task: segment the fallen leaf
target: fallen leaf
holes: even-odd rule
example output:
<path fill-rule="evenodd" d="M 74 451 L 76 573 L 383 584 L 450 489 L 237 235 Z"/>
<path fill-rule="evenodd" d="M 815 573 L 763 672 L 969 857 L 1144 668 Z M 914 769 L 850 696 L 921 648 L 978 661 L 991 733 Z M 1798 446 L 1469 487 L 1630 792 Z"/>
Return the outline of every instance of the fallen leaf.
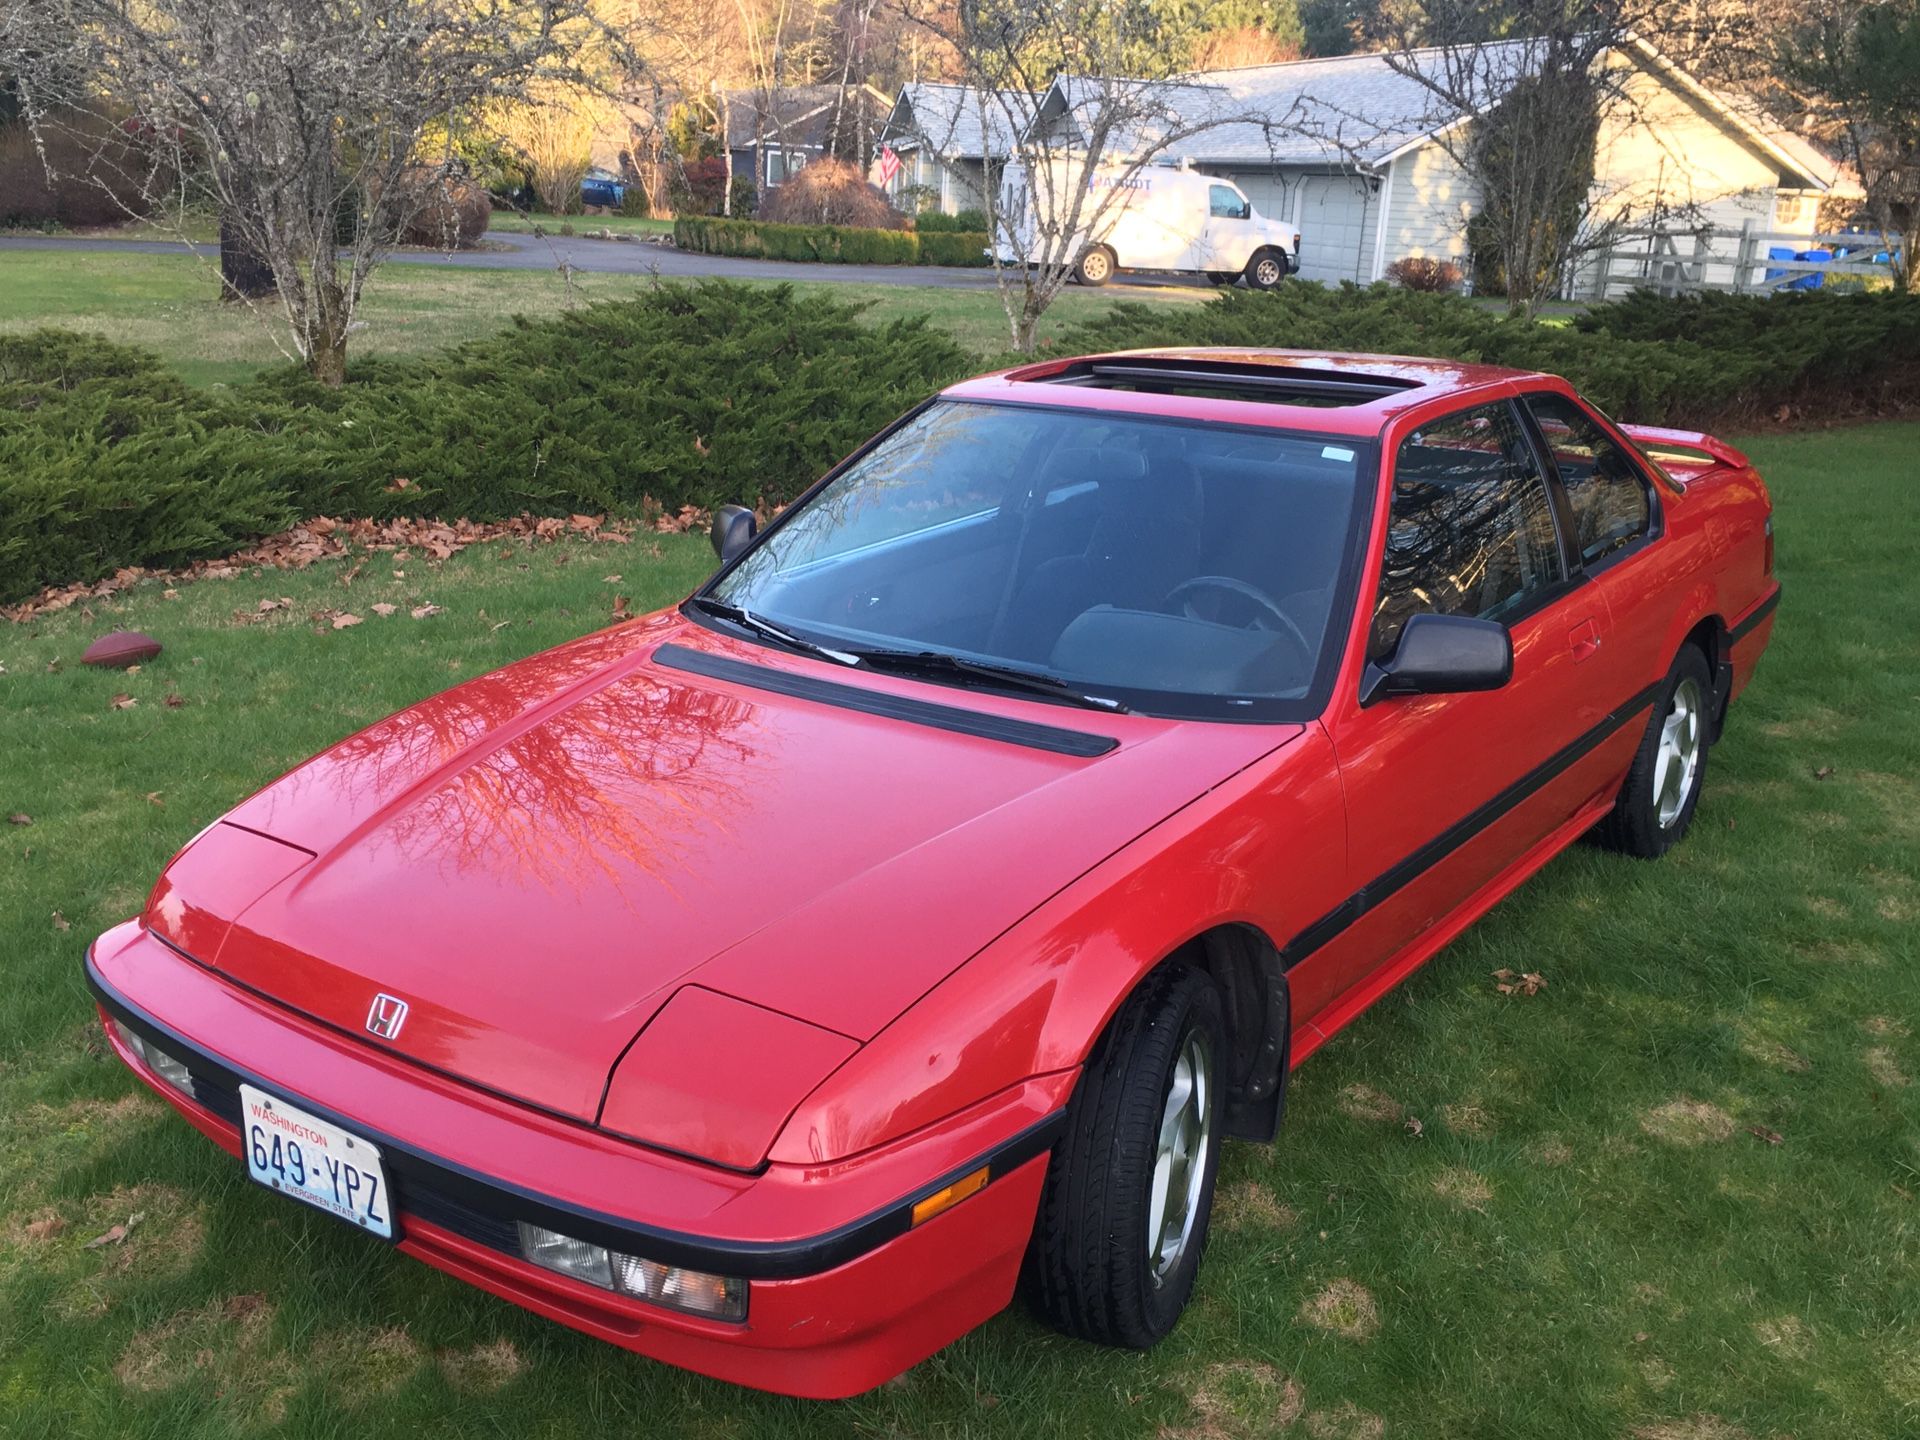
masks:
<path fill-rule="evenodd" d="M 84 1248 L 90 1250 L 123 1243 L 133 1228 L 145 1218 L 144 1212 L 134 1212 L 124 1224 L 116 1224 L 100 1235 L 87 1242 Z"/>
<path fill-rule="evenodd" d="M 490 633 L 495 632 L 512 624 L 512 621 L 502 621 L 495 624 L 490 627 Z"/>
<path fill-rule="evenodd" d="M 289 602 L 282 600 L 270 598 L 262 598 L 257 604 L 256 613 L 265 614 L 285 607 Z"/>
<path fill-rule="evenodd" d="M 603 583 L 610 584 L 617 584 L 621 582 L 622 578 L 621 574 L 609 574 L 603 578 Z"/>
<path fill-rule="evenodd" d="M 361 624 L 362 620 L 360 616 L 350 613 L 341 613 L 332 619 L 332 629 L 338 630 Z"/>
<path fill-rule="evenodd" d="M 31 816 L 24 813 L 13 813 L 8 816 L 8 823 L 17 826 L 27 826 L 34 823 Z"/>
<path fill-rule="evenodd" d="M 410 613 L 412 618 L 418 620 L 442 613 L 442 607 L 432 603 L 427 603 L 412 609 Z"/>
<path fill-rule="evenodd" d="M 612 609 L 612 618 L 616 620 L 622 620 L 630 618 L 630 598 L 624 595 L 620 595 L 615 597 Z"/>
<path fill-rule="evenodd" d="M 1813 773 L 1816 780 L 1825 780 L 1831 778 L 1834 773 L 1834 769 L 1830 764 L 1816 769 Z"/>
<path fill-rule="evenodd" d="M 129 694 L 123 692 L 115 695 L 110 702 L 110 708 L 116 710 L 124 710 L 132 708 L 138 703 L 136 698 Z"/>
<path fill-rule="evenodd" d="M 1417 1139 L 1422 1137 L 1424 1133 L 1424 1124 L 1416 1117 L 1408 1116 L 1404 1123 L 1404 1127 L 1409 1136 Z"/>
<path fill-rule="evenodd" d="M 139 673 L 142 667 L 138 664 L 126 666 L 124 672 L 126 675 L 131 676 Z"/>
<path fill-rule="evenodd" d="M 163 699 L 163 705 L 167 708 L 181 708 L 185 703 L 183 697 L 177 693 L 169 692 Z"/>
<path fill-rule="evenodd" d="M 169 588 L 162 591 L 164 600 L 176 600 L 180 597 L 178 590 L 173 588 Z"/>
<path fill-rule="evenodd" d="M 1783 1143 L 1783 1136 L 1778 1132 L 1759 1125 L 1747 1126 L 1749 1134 L 1771 1146 L 1777 1146 Z"/>
<path fill-rule="evenodd" d="M 56 931 L 65 932 L 70 931 L 71 925 L 61 912 L 57 910 L 52 913 L 51 920 Z"/>
<path fill-rule="evenodd" d="M 374 613 L 384 618 L 395 614 L 399 606 L 389 602 L 378 602 L 370 606 Z"/>
<path fill-rule="evenodd" d="M 157 808 L 164 808 L 163 792 L 147 792 L 145 799 L 149 804 Z"/>
<path fill-rule="evenodd" d="M 1510 969 L 1502 968 L 1491 973 L 1496 980 L 1496 989 L 1500 994 L 1532 997 L 1548 986 L 1543 976 L 1536 972 L 1517 973 Z"/>
<path fill-rule="evenodd" d="M 408 477 L 396 476 L 384 487 L 387 493 L 400 493 L 411 487 L 413 481 Z"/>

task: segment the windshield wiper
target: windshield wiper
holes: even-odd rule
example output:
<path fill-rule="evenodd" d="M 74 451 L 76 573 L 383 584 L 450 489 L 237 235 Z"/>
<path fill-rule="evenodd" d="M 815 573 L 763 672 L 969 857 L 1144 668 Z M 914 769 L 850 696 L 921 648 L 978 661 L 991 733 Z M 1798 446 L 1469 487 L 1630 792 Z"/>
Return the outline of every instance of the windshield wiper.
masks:
<path fill-rule="evenodd" d="M 905 651 L 881 649 L 862 649 L 852 652 L 857 660 L 872 669 L 904 674 L 937 677 L 955 677 L 979 680 L 1001 688 L 1027 693 L 1110 713 L 1128 713 L 1128 707 L 1117 699 L 1089 694 L 1054 676 L 1010 666 L 971 660 L 940 651 Z"/>
<path fill-rule="evenodd" d="M 860 663 L 861 656 L 824 646 L 793 633 L 776 624 L 741 607 L 709 597 L 696 595 L 688 602 L 708 614 L 728 622 L 781 646 L 844 666 L 854 666 Z"/>

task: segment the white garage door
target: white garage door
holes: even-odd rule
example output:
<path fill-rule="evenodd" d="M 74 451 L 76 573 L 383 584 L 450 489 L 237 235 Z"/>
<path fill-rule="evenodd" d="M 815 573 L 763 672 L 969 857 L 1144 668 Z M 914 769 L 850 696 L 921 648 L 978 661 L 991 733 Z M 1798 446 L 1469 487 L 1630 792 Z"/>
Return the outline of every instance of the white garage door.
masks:
<path fill-rule="evenodd" d="M 1363 255 L 1364 228 L 1368 194 L 1365 180 L 1348 175 L 1304 176 L 1300 183 L 1300 202 L 1297 227 L 1300 233 L 1300 277 L 1325 282 L 1363 279 L 1370 268 L 1371 255 Z"/>

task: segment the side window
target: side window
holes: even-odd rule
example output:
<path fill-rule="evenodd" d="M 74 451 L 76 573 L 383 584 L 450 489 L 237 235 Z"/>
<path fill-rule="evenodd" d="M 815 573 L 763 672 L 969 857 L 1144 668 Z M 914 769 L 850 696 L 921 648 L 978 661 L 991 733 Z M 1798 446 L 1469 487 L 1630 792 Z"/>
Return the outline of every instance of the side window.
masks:
<path fill-rule="evenodd" d="M 1649 533 L 1651 514 L 1648 484 L 1630 455 L 1577 405 L 1560 394 L 1538 393 L 1524 399 L 1543 435 L 1555 468 L 1568 495 L 1574 519 L 1577 547 L 1584 562 L 1590 565 Z"/>
<path fill-rule="evenodd" d="M 1250 205 L 1238 191 L 1227 185 L 1214 184 L 1209 187 L 1210 213 L 1214 218 L 1248 219 Z"/>
<path fill-rule="evenodd" d="M 1390 657 L 1407 619 L 1422 612 L 1503 620 L 1521 610 L 1534 598 L 1565 578 L 1547 488 L 1513 411 L 1503 403 L 1460 413 L 1427 424 L 1403 441 L 1397 452 L 1386 548 L 1368 650 L 1371 661 Z"/>

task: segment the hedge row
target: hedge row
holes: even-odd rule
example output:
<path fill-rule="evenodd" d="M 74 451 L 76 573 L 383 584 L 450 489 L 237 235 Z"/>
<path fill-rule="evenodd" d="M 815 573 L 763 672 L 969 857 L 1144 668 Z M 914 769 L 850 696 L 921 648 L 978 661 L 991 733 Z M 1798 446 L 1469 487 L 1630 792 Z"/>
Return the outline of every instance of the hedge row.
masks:
<path fill-rule="evenodd" d="M 147 354 L 60 330 L 0 338 L 0 603 L 18 601 L 44 585 L 93 580 L 126 565 L 168 566 L 233 550 L 309 515 L 502 519 L 518 514 L 639 513 L 646 498 L 667 507 L 788 498 L 907 407 L 975 365 L 972 356 L 918 319 L 866 325 L 857 306 L 777 287 L 707 284 L 661 287 L 633 300 L 526 323 L 427 359 L 360 364 L 339 391 L 316 386 L 297 371 L 277 372 L 223 393 L 189 389 Z"/>
<path fill-rule="evenodd" d="M 943 231 L 922 232 L 829 226 L 787 225 L 746 220 L 682 216 L 675 224 L 675 245 L 682 249 L 709 254 L 806 262 L 906 265 L 983 266 L 987 264 L 987 234 Z"/>
<path fill-rule="evenodd" d="M 1056 346 L 1076 353 L 1156 345 L 1282 347 L 1429 356 L 1556 373 L 1622 421 L 1707 429 L 1800 413 L 1819 419 L 1909 411 L 1920 406 L 1920 297 L 1812 292 L 1766 297 L 1708 293 L 1676 300 L 1645 292 L 1569 320 L 1534 322 L 1509 317 L 1461 296 L 1349 285 L 1334 289 L 1292 280 L 1274 292 L 1226 290 L 1204 306 L 1175 308 L 1123 302 L 1105 316 L 1067 327 Z"/>

